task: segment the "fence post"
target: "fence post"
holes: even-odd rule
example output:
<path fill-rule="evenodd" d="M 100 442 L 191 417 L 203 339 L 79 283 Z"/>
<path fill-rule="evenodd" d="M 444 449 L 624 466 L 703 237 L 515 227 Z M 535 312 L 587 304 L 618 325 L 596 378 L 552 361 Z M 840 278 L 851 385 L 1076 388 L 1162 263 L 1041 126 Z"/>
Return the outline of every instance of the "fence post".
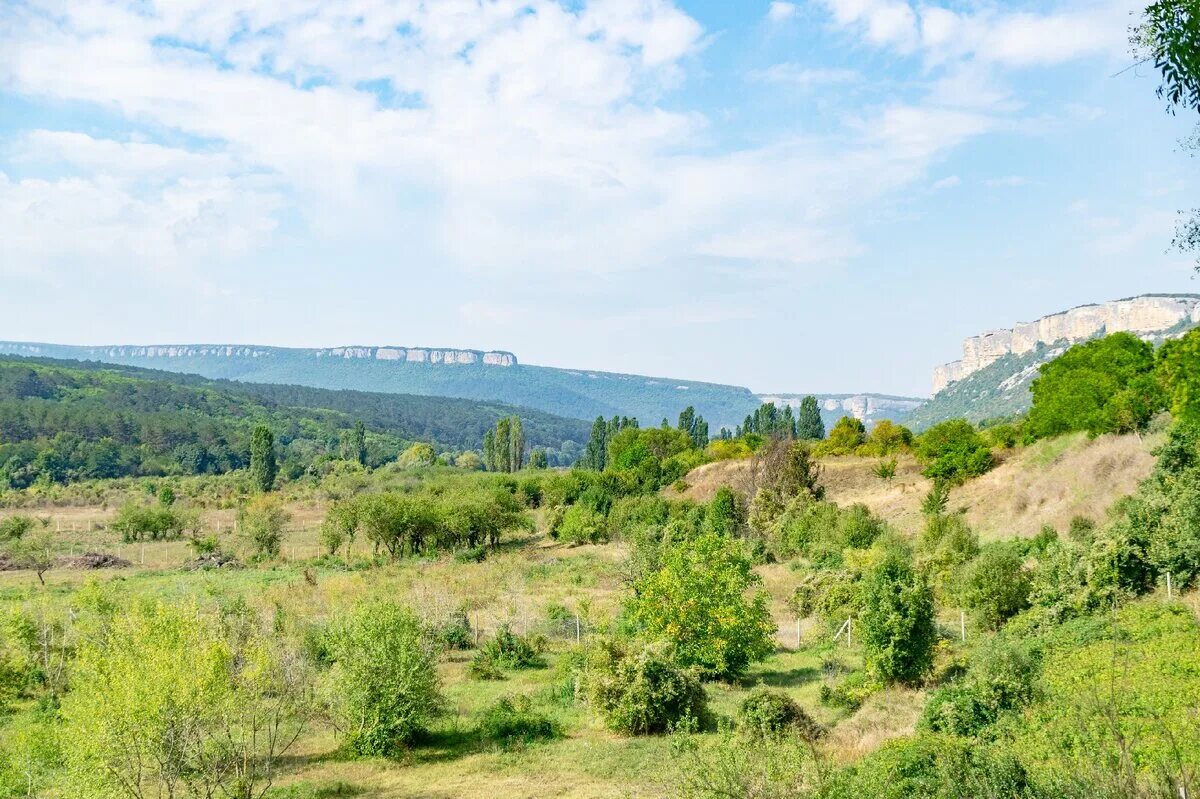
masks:
<path fill-rule="evenodd" d="M 1169 602 L 1172 598 L 1172 580 L 1171 573 L 1168 571 L 1166 575 L 1167 587 L 1167 596 Z"/>
<path fill-rule="evenodd" d="M 847 622 L 847 645 L 848 647 L 852 646 L 852 617 L 848 617 Z"/>
<path fill-rule="evenodd" d="M 145 564 L 145 546 L 146 545 L 142 544 L 140 550 L 140 564 L 143 565 Z"/>
<path fill-rule="evenodd" d="M 960 610 L 960 630 L 961 640 L 965 642 L 966 641 L 965 620 L 965 615 L 964 611 Z"/>
<path fill-rule="evenodd" d="M 797 616 L 796 623 L 796 649 L 799 649 L 801 645 L 801 619 Z"/>
<path fill-rule="evenodd" d="M 578 613 L 576 613 L 575 618 L 575 641 L 577 645 L 580 643 L 580 619 Z"/>

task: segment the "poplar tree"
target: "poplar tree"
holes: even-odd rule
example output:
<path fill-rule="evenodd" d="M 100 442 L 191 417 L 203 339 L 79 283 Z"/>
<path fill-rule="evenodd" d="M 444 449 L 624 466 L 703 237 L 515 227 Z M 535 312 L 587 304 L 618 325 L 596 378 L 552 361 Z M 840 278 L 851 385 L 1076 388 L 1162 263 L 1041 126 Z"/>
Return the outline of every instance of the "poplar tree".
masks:
<path fill-rule="evenodd" d="M 816 398 L 810 395 L 803 398 L 800 407 L 797 420 L 797 438 L 804 440 L 819 440 L 825 437 L 825 429 Z"/>
<path fill-rule="evenodd" d="M 365 427 L 362 421 L 356 421 L 353 429 L 350 434 L 347 446 L 347 453 L 348 459 L 357 461 L 361 465 L 365 467 L 367 464 L 367 452 L 365 431 Z"/>
<path fill-rule="evenodd" d="M 606 464 L 606 456 L 608 425 L 602 416 L 598 416 L 594 423 L 581 465 L 585 468 L 602 472 Z"/>
<path fill-rule="evenodd" d="M 269 492 L 273 487 L 277 475 L 278 469 L 274 445 L 274 437 L 269 428 L 260 425 L 254 428 L 251 438 L 250 467 L 251 478 L 254 484 L 260 491 Z"/>
<path fill-rule="evenodd" d="M 495 429 L 489 429 L 484 433 L 483 448 L 483 457 L 485 469 L 489 471 L 496 471 L 496 450 Z"/>
<path fill-rule="evenodd" d="M 523 467 L 525 442 L 521 419 L 517 416 L 512 416 L 509 422 L 508 457 L 507 471 L 512 472 L 518 471 Z"/>

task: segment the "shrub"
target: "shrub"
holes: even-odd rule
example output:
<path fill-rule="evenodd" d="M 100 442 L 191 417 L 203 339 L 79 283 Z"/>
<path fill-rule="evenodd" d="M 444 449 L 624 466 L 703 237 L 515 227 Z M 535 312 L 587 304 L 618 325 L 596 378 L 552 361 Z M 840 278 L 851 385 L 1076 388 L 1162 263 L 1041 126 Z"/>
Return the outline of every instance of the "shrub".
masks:
<path fill-rule="evenodd" d="M 747 598 L 747 590 L 761 582 L 740 542 L 708 533 L 683 542 L 666 546 L 661 567 L 638 580 L 634 597 L 626 605 L 627 618 L 651 638 L 670 642 L 675 657 L 681 665 L 698 667 L 709 677 L 727 677 L 739 675 L 753 662 L 763 659 L 773 651 L 775 627 L 770 615 L 764 591 Z"/>
<path fill-rule="evenodd" d="M 866 662 L 873 673 L 884 681 L 917 682 L 931 666 L 936 633 L 932 591 L 925 579 L 913 569 L 910 559 L 897 552 L 889 552 L 865 577 L 863 589 L 863 610 L 860 616 L 860 637 L 864 646 Z"/>
<path fill-rule="evenodd" d="M 898 464 L 895 458 L 880 461 L 872 467 L 872 473 L 881 480 L 888 481 L 892 480 L 896 476 Z"/>
<path fill-rule="evenodd" d="M 964 736 L 976 735 L 997 721 L 1003 713 L 1024 708 L 1033 701 L 1040 667 L 1039 657 L 1032 651 L 1005 640 L 992 640 L 979 650 L 965 677 L 936 690 L 930 696 L 923 711 L 922 726 L 935 731 Z"/>
<path fill-rule="evenodd" d="M 19 515 L 0 520 L 0 542 L 8 542 L 21 539 L 25 534 L 34 529 L 38 522 L 31 517 Z"/>
<path fill-rule="evenodd" d="M 1030 573 L 1025 570 L 1022 557 L 1012 546 L 994 545 L 985 548 L 967 568 L 963 588 L 963 600 L 966 607 L 974 612 L 980 624 L 987 629 L 996 630 L 1008 619 L 1028 607 L 1031 588 Z"/>
<path fill-rule="evenodd" d="M 916 454 L 925 465 L 924 475 L 936 481 L 960 482 L 988 471 L 992 465 L 992 457 L 988 445 L 971 424 L 965 420 L 959 419 L 941 423 L 928 429 L 916 441 Z"/>
<path fill-rule="evenodd" d="M 850 416 L 842 416 L 830 431 L 827 438 L 815 445 L 813 452 L 818 457 L 830 455 L 849 455 L 854 453 L 860 445 L 864 444 L 866 433 L 865 426 L 861 420 Z"/>
<path fill-rule="evenodd" d="M 331 677 L 340 699 L 341 721 L 349 750 L 361 756 L 393 756 L 414 740 L 441 711 L 444 703 L 440 692 L 434 645 L 417 619 L 410 611 L 390 602 L 374 602 L 360 605 L 332 630 L 330 639 L 335 665 Z"/>
<path fill-rule="evenodd" d="M 829 706 L 854 711 L 861 707 L 867 698 L 881 690 L 883 686 L 866 672 L 862 671 L 856 671 L 836 680 L 822 684 L 819 695 L 821 702 Z"/>
<path fill-rule="evenodd" d="M 473 659 L 469 668 L 472 675 L 479 679 L 501 679 L 503 669 L 543 668 L 545 664 L 539 653 L 541 648 L 537 642 L 514 634 L 508 625 L 503 625 L 494 636 L 483 644 Z"/>
<path fill-rule="evenodd" d="M 258 499 L 241 509 L 239 513 L 239 522 L 240 534 L 251 550 L 254 557 L 268 559 L 279 557 L 285 529 L 292 517 L 279 503 L 272 499 L 264 497 Z"/>
<path fill-rule="evenodd" d="M 505 749 L 522 747 L 535 742 L 556 737 L 560 733 L 551 719 L 532 710 L 528 697 L 517 697 L 513 699 L 502 697 L 484 711 L 477 725 L 477 732 L 481 739 L 495 743 Z"/>
<path fill-rule="evenodd" d="M 742 703 L 738 717 L 740 728 L 756 738 L 773 738 L 788 733 L 795 733 L 805 740 L 814 741 L 822 737 L 826 732 L 803 708 L 784 692 L 771 690 L 759 685 Z"/>
<path fill-rule="evenodd" d="M 147 540 L 173 540 L 179 538 L 189 526 L 189 519 L 172 507 L 160 505 L 146 506 L 130 502 L 121 507 L 110 527 L 121 534 L 124 541 L 129 542 Z"/>
<path fill-rule="evenodd" d="M 707 709 L 705 693 L 696 672 L 678 667 L 660 644 L 631 649 L 626 644 L 613 640 L 605 640 L 592 647 L 588 652 L 580 678 L 580 689 L 610 729 L 624 734 L 643 735 L 664 732 L 684 718 L 700 720 L 705 717 Z"/>
<path fill-rule="evenodd" d="M 910 429 L 886 419 L 878 422 L 873 428 L 865 443 L 859 447 L 858 454 L 868 456 L 884 456 L 903 451 L 911 446 L 914 437 Z"/>
<path fill-rule="evenodd" d="M 576 504 L 567 508 L 553 529 L 553 537 L 562 542 L 576 544 L 607 542 L 608 530 L 604 515 L 590 507 L 582 504 Z"/>

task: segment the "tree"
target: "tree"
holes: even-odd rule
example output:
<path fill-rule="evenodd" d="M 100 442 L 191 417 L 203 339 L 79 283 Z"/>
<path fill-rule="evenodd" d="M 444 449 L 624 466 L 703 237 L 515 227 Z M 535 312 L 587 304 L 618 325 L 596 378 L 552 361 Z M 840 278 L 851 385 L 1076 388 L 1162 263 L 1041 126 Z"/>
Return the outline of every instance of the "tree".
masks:
<path fill-rule="evenodd" d="M 510 418 L 509 429 L 509 435 L 506 471 L 510 473 L 520 471 L 524 462 L 525 438 L 521 419 L 517 415 Z"/>
<path fill-rule="evenodd" d="M 705 519 L 708 530 L 720 536 L 733 537 L 740 535 L 745 528 L 747 513 L 744 498 L 728 486 L 720 486 L 705 511 Z"/>
<path fill-rule="evenodd" d="M 583 457 L 579 463 L 582 468 L 598 471 L 603 471 L 606 464 L 608 425 L 602 416 L 596 419 L 593 425 L 590 437 Z"/>
<path fill-rule="evenodd" d="M 631 621 L 650 639 L 665 641 L 672 645 L 673 656 L 680 665 L 697 667 L 708 677 L 727 678 L 742 674 L 751 663 L 764 659 L 774 650 L 775 625 L 772 621 L 765 592 L 759 591 L 748 597 L 747 590 L 762 583 L 739 541 L 710 533 L 670 545 L 662 557 L 661 567 L 635 583 L 635 596 L 627 603 L 626 610 Z"/>
<path fill-rule="evenodd" d="M 927 672 L 932 663 L 934 645 L 937 638 L 932 590 L 924 578 L 914 570 L 910 557 L 892 550 L 867 574 L 863 589 L 863 609 L 860 615 L 860 629 L 868 667 L 882 680 L 915 683 Z"/>
<path fill-rule="evenodd" d="M 918 458 L 925 464 L 924 475 L 934 480 L 936 484 L 940 482 L 959 483 L 988 471 L 992 464 L 991 452 L 986 442 L 967 420 L 959 419 L 943 422 L 930 428 L 917 439 L 915 449 Z"/>
<path fill-rule="evenodd" d="M 696 413 L 694 407 L 689 406 L 680 413 L 677 429 L 688 434 L 695 448 L 702 449 L 709 443 L 709 427 L 706 421 Z"/>
<path fill-rule="evenodd" d="M 344 446 L 343 456 L 348 460 L 353 460 L 366 467 L 368 455 L 367 450 L 365 426 L 362 421 L 356 421 L 354 427 L 348 434 Z"/>
<path fill-rule="evenodd" d="M 816 446 L 814 451 L 819 455 L 851 455 L 864 442 L 866 433 L 865 426 L 861 420 L 851 416 L 843 416 L 837 421 L 826 439 Z"/>
<path fill-rule="evenodd" d="M 1159 350 L 1156 357 L 1158 377 L 1166 393 L 1171 413 L 1177 420 L 1188 422 L 1200 422 L 1200 328 L 1190 331 L 1182 337 L 1165 342 Z"/>
<path fill-rule="evenodd" d="M 260 425 L 254 428 L 251 438 L 250 467 L 251 478 L 256 488 L 263 492 L 270 492 L 274 485 L 278 470 L 276 457 L 274 436 L 268 427 Z"/>
<path fill-rule="evenodd" d="M 53 552 L 54 538 L 53 532 L 44 523 L 40 529 L 27 531 L 9 541 L 5 546 L 5 551 L 18 567 L 34 571 L 40 583 L 45 585 L 44 574 L 56 565 L 56 558 Z"/>
<path fill-rule="evenodd" d="M 964 582 L 963 601 L 967 608 L 975 612 L 980 624 L 990 630 L 997 630 L 1012 616 L 1028 607 L 1031 584 L 1030 574 L 1024 569 L 1023 558 L 1009 545 L 994 545 L 988 547 L 969 565 Z"/>
<path fill-rule="evenodd" d="M 823 439 L 825 435 L 825 429 L 818 405 L 817 399 L 810 394 L 802 399 L 796 423 L 796 437 L 802 440 L 814 441 Z"/>
<path fill-rule="evenodd" d="M 1093 437 L 1106 433 L 1127 432 L 1144 429 L 1154 414 L 1166 404 L 1154 375 L 1155 361 L 1153 346 L 1129 333 L 1121 332 L 1071 347 L 1059 357 L 1041 367 L 1039 375 L 1031 384 L 1032 406 L 1024 428 L 1027 434 L 1036 438 L 1048 437 L 1074 431 L 1085 431 Z"/>
<path fill-rule="evenodd" d="M 536 448 L 530 451 L 530 458 L 529 465 L 531 469 L 544 469 L 548 467 L 548 457 L 544 448 Z"/>
<path fill-rule="evenodd" d="M 489 429 L 484 433 L 483 448 L 483 464 L 485 469 L 489 471 L 496 471 L 497 466 L 496 453 L 496 441 L 494 429 Z"/>
<path fill-rule="evenodd" d="M 331 638 L 334 662 L 333 684 L 337 689 L 339 726 L 351 751 L 361 756 L 395 756 L 414 740 L 444 708 L 436 666 L 435 645 L 411 612 L 391 602 L 374 602 L 358 606 L 334 628 Z"/>

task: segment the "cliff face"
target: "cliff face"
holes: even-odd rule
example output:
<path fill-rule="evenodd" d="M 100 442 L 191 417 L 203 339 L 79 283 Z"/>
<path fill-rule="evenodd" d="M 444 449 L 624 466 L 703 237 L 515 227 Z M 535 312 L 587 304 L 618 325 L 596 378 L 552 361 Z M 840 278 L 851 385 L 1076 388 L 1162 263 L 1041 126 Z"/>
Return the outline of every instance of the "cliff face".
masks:
<path fill-rule="evenodd" d="M 815 395 L 823 416 L 827 421 L 834 422 L 840 417 L 846 415 L 851 416 L 869 424 L 884 419 L 900 421 L 925 401 L 918 398 L 896 397 L 872 394 L 855 394 L 853 395 Z M 773 403 L 780 407 L 790 406 L 795 410 L 799 410 L 804 394 L 765 394 L 757 396 L 760 401 L 766 403 Z"/>
<path fill-rule="evenodd" d="M 1200 323 L 1200 295 L 1146 295 L 1133 298 L 1080 307 L 1041 318 L 1032 322 L 1018 324 L 1012 329 L 991 331 L 966 339 L 963 344 L 963 359 L 934 368 L 932 391 L 936 394 L 951 384 L 985 368 L 1008 355 L 1024 355 L 1043 345 L 1078 342 L 1102 334 L 1125 331 L 1144 336 L 1162 334 L 1178 326 Z"/>
<path fill-rule="evenodd" d="M 511 367 L 517 364 L 516 356 L 510 352 L 449 349 L 388 347 L 345 347 L 306 350 L 232 345 L 178 345 L 71 347 L 31 343 L 8 342 L 0 344 L 0 352 L 30 356 L 63 357 L 63 350 L 71 350 L 67 357 L 106 361 L 130 359 L 233 358 L 267 359 L 286 354 L 323 358 L 361 359 L 395 362 L 459 365 L 481 364 L 491 366 Z"/>

